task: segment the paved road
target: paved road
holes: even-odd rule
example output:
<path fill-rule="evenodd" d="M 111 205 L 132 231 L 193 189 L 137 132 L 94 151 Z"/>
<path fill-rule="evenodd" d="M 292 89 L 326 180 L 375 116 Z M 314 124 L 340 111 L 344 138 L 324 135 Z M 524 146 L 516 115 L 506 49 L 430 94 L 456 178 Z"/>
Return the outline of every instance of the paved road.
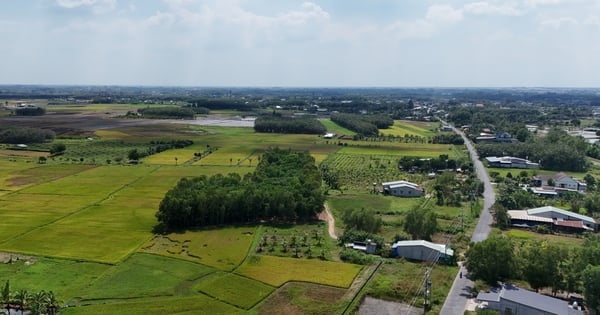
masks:
<path fill-rule="evenodd" d="M 484 240 L 488 237 L 493 219 L 489 211 L 490 207 L 495 203 L 495 194 L 489 178 L 481 161 L 480 161 L 473 145 L 461 131 L 453 128 L 455 132 L 462 136 L 469 152 L 475 168 L 478 177 L 484 184 L 484 207 L 474 232 L 471 239 L 474 242 L 479 242 Z M 466 308 L 467 302 L 471 295 L 471 289 L 473 286 L 473 281 L 469 280 L 465 276 L 461 277 L 457 275 L 440 313 L 440 315 L 454 315 L 463 314 Z M 464 267 L 461 272 L 464 275 L 468 272 Z"/>

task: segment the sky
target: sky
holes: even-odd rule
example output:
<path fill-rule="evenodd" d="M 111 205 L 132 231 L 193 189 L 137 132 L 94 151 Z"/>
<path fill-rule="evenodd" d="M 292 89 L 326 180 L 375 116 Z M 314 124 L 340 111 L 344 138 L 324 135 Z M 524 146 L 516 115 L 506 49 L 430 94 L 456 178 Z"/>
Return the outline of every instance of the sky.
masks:
<path fill-rule="evenodd" d="M 2 0 L 0 4 L 0 84 L 57 84 L 82 85 L 298 87 L 600 87 L 600 0 L 437 0 L 164 0 Z"/>

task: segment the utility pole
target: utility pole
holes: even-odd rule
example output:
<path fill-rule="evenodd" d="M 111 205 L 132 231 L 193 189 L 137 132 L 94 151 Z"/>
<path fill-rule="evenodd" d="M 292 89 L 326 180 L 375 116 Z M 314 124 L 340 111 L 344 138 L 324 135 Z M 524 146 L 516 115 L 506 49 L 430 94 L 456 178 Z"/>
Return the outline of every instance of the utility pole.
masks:
<path fill-rule="evenodd" d="M 425 281 L 424 286 L 425 284 L 424 295 L 424 314 L 427 314 L 427 312 L 430 308 L 430 302 L 431 288 L 432 282 L 431 284 L 430 276 L 431 268 L 427 266 L 425 273 Z"/>

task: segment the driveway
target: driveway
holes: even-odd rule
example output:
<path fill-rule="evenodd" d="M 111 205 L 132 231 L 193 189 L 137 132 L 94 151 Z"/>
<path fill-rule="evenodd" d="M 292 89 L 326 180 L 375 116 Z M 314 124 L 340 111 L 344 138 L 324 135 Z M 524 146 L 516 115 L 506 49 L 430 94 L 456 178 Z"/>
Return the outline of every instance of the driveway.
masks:
<path fill-rule="evenodd" d="M 473 145 L 463 132 L 453 127 L 454 132 L 460 134 L 464 140 L 474 166 L 477 176 L 484 184 L 484 205 L 477 224 L 471 239 L 474 242 L 479 242 L 487 239 L 491 229 L 491 225 L 493 222 L 493 218 L 489 210 L 495 201 L 495 193 L 483 164 L 479 159 L 478 155 Z M 452 315 L 463 314 L 466 309 L 467 304 L 471 296 L 471 290 L 473 287 L 473 281 L 469 280 L 466 276 L 460 277 L 460 272 L 454 280 L 453 285 L 447 297 L 439 315 Z M 461 267 L 462 275 L 466 275 L 468 271 L 463 267 Z"/>

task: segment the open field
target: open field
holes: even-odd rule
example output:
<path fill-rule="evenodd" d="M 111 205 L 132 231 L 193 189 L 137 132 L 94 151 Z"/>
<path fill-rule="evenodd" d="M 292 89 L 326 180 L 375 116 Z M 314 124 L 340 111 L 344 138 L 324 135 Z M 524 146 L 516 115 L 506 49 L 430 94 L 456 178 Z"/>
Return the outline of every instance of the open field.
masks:
<path fill-rule="evenodd" d="M 268 296 L 276 289 L 264 283 L 237 275 L 228 273 L 215 273 L 206 277 L 193 288 L 194 289 L 232 305 L 245 309 L 249 309 Z"/>
<path fill-rule="evenodd" d="M 253 240 L 256 227 L 249 226 L 247 227 L 230 227 L 218 228 L 195 231 L 187 231 L 183 233 L 174 233 L 166 235 L 158 235 L 143 245 L 142 251 L 193 261 L 217 268 L 223 270 L 231 270 L 235 268 L 244 260 Z"/>
<path fill-rule="evenodd" d="M 391 128 L 381 130 L 380 133 L 387 135 L 400 136 L 413 135 L 423 137 L 432 137 L 438 131 L 436 130 L 439 126 L 439 123 L 416 122 L 412 121 L 404 121 L 396 120 Z"/>
<path fill-rule="evenodd" d="M 352 136 L 356 134 L 355 132 L 348 129 L 340 126 L 334 122 L 329 119 L 319 119 L 320 122 L 327 128 L 327 132 L 334 133 L 338 136 L 346 135 L 347 136 Z"/>
<path fill-rule="evenodd" d="M 64 314 L 149 314 L 160 313 L 195 314 L 199 313 L 222 314 L 252 313 L 329 314 L 342 311 L 348 303 L 348 289 L 361 270 L 361 266 L 338 262 L 336 241 L 329 239 L 324 223 L 283 226 L 272 225 L 220 227 L 154 236 L 152 229 L 157 223 L 155 214 L 164 194 L 183 177 L 235 173 L 243 175 L 254 170 L 263 151 L 274 146 L 310 152 L 317 162 L 337 163 L 335 169 L 347 174 L 348 188 L 361 191 L 332 192 L 328 198 L 333 212 L 338 213 L 348 207 L 374 209 L 394 223 L 409 209 L 423 203 L 423 198 L 407 199 L 368 194 L 374 181 L 404 179 L 427 184 L 423 176 L 399 173 L 397 160 L 403 156 L 437 157 L 441 154 L 456 155 L 456 146 L 344 140 L 344 146 L 315 135 L 289 135 L 256 133 L 251 128 L 190 125 L 137 119 L 125 120 L 109 118 L 120 112 L 137 108 L 131 105 L 115 106 L 101 104 L 88 107 L 54 106 L 55 116 L 18 119 L 21 125 L 59 128 L 57 142 L 65 143 L 68 151 L 63 155 L 49 158 L 46 164 L 37 164 L 36 154 L 0 158 L 0 251 L 32 255 L 30 260 L 0 265 L 0 281 L 9 279 L 12 289 L 53 290 L 59 298 L 74 306 L 64 310 Z M 152 141 L 167 141 L 173 139 L 191 139 L 195 143 L 187 148 L 166 151 L 143 159 L 140 165 L 122 165 L 131 149 L 146 150 Z M 275 235 L 290 241 L 294 234 L 300 243 L 306 232 L 312 253 L 303 248 L 299 258 L 293 258 L 293 249 L 256 252 L 261 237 Z M 430 126 L 411 122 L 402 122 L 395 127 L 398 132 L 426 135 Z M 325 119 L 326 126 L 338 134 L 352 134 Z M 390 224 L 382 233 L 389 239 L 401 228 Z M 216 149 L 210 154 L 195 160 L 194 153 L 205 152 L 208 148 Z M 317 258 L 322 250 L 325 254 L 326 261 Z M 324 239 L 312 238 L 315 231 Z M 456 212 L 451 209 L 435 209 L 441 211 Z"/>
<path fill-rule="evenodd" d="M 251 255 L 235 272 L 274 286 L 280 286 L 286 282 L 291 281 L 299 281 L 323 284 L 338 287 L 345 288 L 349 287 L 353 280 L 360 270 L 361 266 L 350 264 L 318 260 L 319 259 L 301 259 L 259 255 Z"/>

